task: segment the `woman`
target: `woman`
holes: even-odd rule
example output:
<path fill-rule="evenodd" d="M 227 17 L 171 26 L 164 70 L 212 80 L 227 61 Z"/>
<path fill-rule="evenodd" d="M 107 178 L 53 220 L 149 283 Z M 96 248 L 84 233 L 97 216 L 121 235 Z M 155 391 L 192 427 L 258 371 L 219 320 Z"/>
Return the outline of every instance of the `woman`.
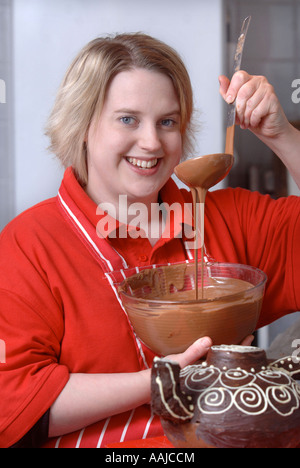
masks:
<path fill-rule="evenodd" d="M 161 435 L 162 431 L 158 418 L 152 416 L 150 408 L 150 371 L 154 354 L 136 338 L 122 309 L 114 284 L 119 272 L 130 274 L 132 268 L 160 263 L 179 262 L 194 258 L 187 247 L 181 225 L 155 216 L 156 227 L 152 230 L 151 207 L 160 203 L 191 203 L 190 192 L 179 190 L 170 178 L 181 157 L 191 151 L 192 89 L 187 72 L 178 55 L 166 45 L 146 35 L 134 34 L 94 40 L 81 51 L 69 69 L 61 86 L 47 129 L 52 149 L 67 168 L 57 197 L 43 202 L 20 215 L 2 231 L 0 242 L 0 337 L 6 342 L 6 362 L 1 364 L 0 446 L 41 446 L 49 436 L 48 446 L 71 447 L 101 447 L 113 442 Z M 264 270 L 270 278 L 259 326 L 267 324 L 285 314 L 300 309 L 300 292 L 296 282 L 299 271 L 299 198 L 293 197 L 277 201 L 243 190 L 226 189 L 208 194 L 206 208 L 206 250 L 217 261 L 251 264 Z M 265 79 L 240 72 L 230 80 L 220 76 L 220 92 L 227 101 L 237 100 L 237 120 L 240 125 L 253 131 L 278 154 L 300 185 L 299 152 L 300 135 L 287 121 L 272 88 Z M 183 354 L 170 356 L 183 367 L 202 357 L 212 344 L 208 337 L 200 339 Z M 132 235 L 133 214 L 131 209 L 137 201 L 147 208 Z M 101 210 L 101 203 L 110 203 L 116 219 Z M 104 234 L 96 229 L 104 215 L 108 226 Z M 120 195 L 126 198 L 125 224 Z"/>

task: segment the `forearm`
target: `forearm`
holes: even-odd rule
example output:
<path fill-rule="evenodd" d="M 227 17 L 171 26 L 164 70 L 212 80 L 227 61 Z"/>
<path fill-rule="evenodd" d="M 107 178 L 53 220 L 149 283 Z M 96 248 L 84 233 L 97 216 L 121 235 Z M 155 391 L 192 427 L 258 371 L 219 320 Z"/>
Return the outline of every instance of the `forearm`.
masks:
<path fill-rule="evenodd" d="M 279 136 L 275 138 L 265 138 L 260 136 L 260 139 L 280 158 L 300 189 L 300 132 L 295 128 L 291 125 L 289 125 L 287 131 Z"/>
<path fill-rule="evenodd" d="M 50 409 L 49 433 L 49 437 L 53 437 L 58 436 L 81 429 L 89 425 L 116 414 L 124 412 L 150 402 L 151 396 L 151 369 L 138 372 L 118 374 L 71 374 L 67 384 Z M 182 368 L 195 362 L 207 353 L 212 344 L 211 339 L 207 337 L 204 337 L 199 339 L 194 343 L 184 352 L 176 355 L 167 356 L 168 359 L 178 362 Z"/>
<path fill-rule="evenodd" d="M 150 402 L 150 370 L 147 370 L 134 373 L 118 374 L 71 374 L 68 382 L 59 396 L 50 409 L 49 437 L 59 436 L 67 433 L 75 431 L 115 414 L 121 413 Z"/>

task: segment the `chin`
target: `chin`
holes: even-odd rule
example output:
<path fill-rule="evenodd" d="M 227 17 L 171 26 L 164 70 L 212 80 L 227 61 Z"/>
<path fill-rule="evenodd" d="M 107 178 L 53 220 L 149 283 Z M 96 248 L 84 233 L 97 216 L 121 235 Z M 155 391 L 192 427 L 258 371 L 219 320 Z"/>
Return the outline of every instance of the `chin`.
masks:
<path fill-rule="evenodd" d="M 144 181 L 141 181 L 143 182 L 133 185 L 131 185 L 128 190 L 127 190 L 122 193 L 127 194 L 128 199 L 132 201 L 133 202 L 141 202 L 144 200 L 146 201 L 150 199 L 155 199 L 155 201 L 158 197 L 158 194 L 161 189 L 166 182 L 164 182 L 160 184 L 157 183 L 157 181 L 152 185 L 148 187 L 147 187 Z"/>

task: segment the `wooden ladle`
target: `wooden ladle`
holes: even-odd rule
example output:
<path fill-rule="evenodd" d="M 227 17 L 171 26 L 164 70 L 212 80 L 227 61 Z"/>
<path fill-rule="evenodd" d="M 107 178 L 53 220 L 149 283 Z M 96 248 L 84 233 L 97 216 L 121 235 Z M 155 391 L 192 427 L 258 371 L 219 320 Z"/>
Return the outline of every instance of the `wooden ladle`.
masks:
<path fill-rule="evenodd" d="M 210 154 L 185 161 L 175 167 L 174 171 L 177 177 L 191 189 L 193 197 L 194 215 L 194 220 L 196 231 L 195 262 L 195 283 L 196 299 L 198 299 L 198 246 L 202 249 L 201 273 L 202 297 L 203 299 L 203 273 L 204 263 L 203 259 L 204 247 L 204 207 L 206 195 L 208 190 L 226 177 L 232 167 L 234 160 L 233 153 L 234 143 L 236 104 L 235 102 L 228 106 L 227 124 L 225 153 Z M 234 73 L 240 69 L 241 62 L 244 44 L 251 17 L 249 16 L 244 20 L 237 45 L 234 60 Z M 201 243 L 199 246 L 199 226 L 200 228 Z M 200 218 L 200 227 L 199 224 L 199 216 Z M 200 214 L 199 211 L 199 204 L 200 206 Z"/>
<path fill-rule="evenodd" d="M 234 161 L 233 155 L 234 145 L 236 103 L 228 104 L 227 125 L 225 153 L 210 154 L 185 161 L 177 166 L 174 171 L 178 178 L 191 188 L 201 188 L 206 191 L 226 177 L 232 166 Z M 240 68 L 245 40 L 251 18 L 249 15 L 243 22 L 240 34 L 238 40 L 234 60 L 233 73 L 237 72 Z"/>

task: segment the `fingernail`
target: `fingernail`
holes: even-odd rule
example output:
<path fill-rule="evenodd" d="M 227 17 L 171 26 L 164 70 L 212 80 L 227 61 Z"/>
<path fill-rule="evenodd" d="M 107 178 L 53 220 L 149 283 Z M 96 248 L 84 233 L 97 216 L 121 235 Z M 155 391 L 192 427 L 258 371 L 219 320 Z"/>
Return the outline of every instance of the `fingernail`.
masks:
<path fill-rule="evenodd" d="M 233 99 L 231 95 L 227 95 L 229 96 L 226 96 L 226 101 L 229 105 L 230 104 L 233 102 Z"/>

